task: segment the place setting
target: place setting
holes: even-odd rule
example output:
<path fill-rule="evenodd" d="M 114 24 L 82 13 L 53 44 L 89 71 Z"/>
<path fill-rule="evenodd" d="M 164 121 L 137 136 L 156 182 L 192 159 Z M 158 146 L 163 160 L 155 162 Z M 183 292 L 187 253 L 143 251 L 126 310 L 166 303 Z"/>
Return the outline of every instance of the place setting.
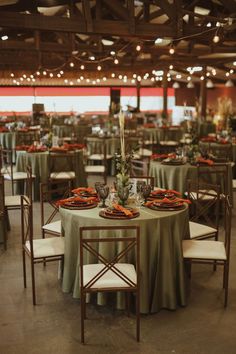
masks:
<path fill-rule="evenodd" d="M 88 193 L 91 191 L 91 193 L 94 191 L 93 188 L 80 187 L 73 190 L 71 192 L 75 194 L 71 197 L 59 200 L 56 203 L 57 206 L 62 208 L 75 210 L 75 209 L 79 210 L 86 209 L 91 209 L 97 207 L 98 201 L 97 194 L 95 193 L 91 195 L 91 194 Z M 82 193 L 84 192 L 85 194 Z"/>

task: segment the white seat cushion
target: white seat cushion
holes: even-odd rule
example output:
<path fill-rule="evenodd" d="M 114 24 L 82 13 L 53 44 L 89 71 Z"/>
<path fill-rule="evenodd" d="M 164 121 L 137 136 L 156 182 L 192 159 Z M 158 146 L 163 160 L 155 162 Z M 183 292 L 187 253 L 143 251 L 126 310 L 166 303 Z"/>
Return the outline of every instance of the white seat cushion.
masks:
<path fill-rule="evenodd" d="M 174 146 L 178 145 L 178 142 L 177 141 L 173 141 L 169 140 L 170 141 L 160 141 L 160 145 L 165 146 Z"/>
<path fill-rule="evenodd" d="M 53 256 L 62 255 L 64 254 L 64 238 L 62 237 L 53 237 L 49 238 L 39 239 L 34 239 L 33 242 L 34 257 L 36 258 L 40 258 Z M 26 245 L 26 247 L 30 252 L 30 244 L 28 240 L 25 245 Z"/>
<path fill-rule="evenodd" d="M 54 172 L 50 174 L 50 178 L 53 179 L 70 179 L 75 178 L 75 172 L 73 171 L 65 171 L 63 172 Z"/>
<path fill-rule="evenodd" d="M 197 198 L 201 200 L 210 200 L 214 198 L 215 198 L 214 195 L 216 196 L 217 194 L 217 192 L 213 190 L 202 190 L 203 194 L 202 195 L 201 190 L 200 189 L 198 193 L 196 192 L 191 192 L 191 198 L 193 199 L 197 199 Z M 212 194 L 210 195 L 203 195 L 206 193 Z"/>
<path fill-rule="evenodd" d="M 90 287 L 93 288 L 111 288 L 118 287 L 122 288 L 129 287 L 129 285 L 111 270 L 109 270 Z M 104 268 L 104 264 L 90 264 L 88 265 L 84 265 L 83 268 L 83 272 L 84 276 L 83 281 L 83 285 L 85 285 L 99 272 Z M 134 265 L 125 263 L 118 263 L 117 262 L 116 267 L 131 280 L 136 284 L 137 278 L 135 269 Z"/>
<path fill-rule="evenodd" d="M 5 173 L 4 175 L 4 179 L 8 180 L 12 180 L 10 179 L 16 180 L 27 179 L 27 173 L 25 172 L 14 172 L 11 178 L 11 175 L 9 173 Z"/>
<path fill-rule="evenodd" d="M 105 171 L 105 166 L 101 166 L 101 165 L 94 166 L 86 165 L 85 168 L 85 172 L 88 173 L 104 173 Z"/>
<path fill-rule="evenodd" d="M 97 160 L 95 161 L 99 160 L 97 161 L 101 160 L 104 160 L 104 155 L 102 154 L 92 154 L 87 158 L 90 160 Z M 107 153 L 106 158 L 107 159 L 111 159 L 112 157 L 112 155 L 108 155 Z"/>
<path fill-rule="evenodd" d="M 201 259 L 208 260 L 206 259 L 215 260 L 226 260 L 226 253 L 224 243 L 220 241 L 216 241 L 194 240 L 183 240 L 182 242 L 183 252 L 183 256 L 184 258 L 193 259 Z"/>
<path fill-rule="evenodd" d="M 217 231 L 217 229 L 211 227 L 198 223 L 190 221 L 189 224 L 190 233 L 190 237 L 191 239 L 199 237 L 203 237 L 208 235 L 215 234 Z"/>
<path fill-rule="evenodd" d="M 5 196 L 5 206 L 6 208 L 9 207 L 19 206 L 20 208 L 21 204 L 21 195 L 16 195 L 14 196 Z M 25 197 L 27 198 L 26 195 Z M 25 200 L 24 203 L 25 205 Z"/>
<path fill-rule="evenodd" d="M 59 234 L 61 234 L 61 220 L 59 220 L 57 221 L 43 225 L 42 228 L 45 231 L 51 232 Z"/>
<path fill-rule="evenodd" d="M 236 189 L 236 179 L 233 179 L 233 183 L 232 181 L 233 185 L 233 189 Z"/>

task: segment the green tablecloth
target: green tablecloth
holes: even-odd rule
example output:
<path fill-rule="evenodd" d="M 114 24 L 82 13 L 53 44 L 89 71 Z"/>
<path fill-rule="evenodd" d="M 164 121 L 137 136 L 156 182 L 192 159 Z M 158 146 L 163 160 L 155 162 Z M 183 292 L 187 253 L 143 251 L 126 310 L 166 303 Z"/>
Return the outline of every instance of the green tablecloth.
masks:
<path fill-rule="evenodd" d="M 208 123 L 206 122 L 204 123 L 200 123 L 198 126 L 198 133 L 199 137 L 203 137 L 208 135 L 210 133 L 215 133 L 216 131 L 216 125 L 212 123 Z"/>
<path fill-rule="evenodd" d="M 175 141 L 180 141 L 180 139 L 182 139 L 184 131 L 183 127 L 178 128 L 172 127 L 174 128 L 168 127 L 170 128 L 163 128 L 159 127 L 161 128 L 144 128 L 140 130 L 144 133 L 143 134 L 144 142 L 148 142 L 152 144 L 157 144 L 161 142 L 159 141 L 170 141 L 168 140 Z"/>
<path fill-rule="evenodd" d="M 182 247 L 181 243 L 182 239 L 187 237 L 188 233 L 188 208 L 186 207 L 182 210 L 173 212 L 159 211 L 155 211 L 142 207 L 140 211 L 140 216 L 132 220 L 114 220 L 104 219 L 99 216 L 99 208 L 87 210 L 71 210 L 60 208 L 63 232 L 65 237 L 65 257 L 62 288 L 64 292 L 72 292 L 75 298 L 80 298 L 79 287 L 79 228 L 85 226 L 124 225 L 124 224 L 140 226 L 141 243 L 140 247 L 141 253 L 141 313 L 153 313 L 163 308 L 174 310 L 178 305 L 182 306 L 186 306 L 186 299 L 184 270 L 182 256 Z M 121 307 L 117 302 L 117 307 Z"/>
<path fill-rule="evenodd" d="M 32 167 L 32 173 L 36 176 L 34 186 L 34 200 L 39 200 L 40 194 L 40 189 L 39 187 L 40 183 L 45 183 L 48 179 L 48 152 L 32 153 L 28 153 L 24 151 L 17 151 L 16 167 L 16 171 L 26 171 L 27 164 Z M 75 180 L 76 187 L 83 186 L 87 186 L 87 181 L 83 163 L 83 150 L 77 150 L 76 153 L 77 156 L 76 161 L 75 171 L 76 177 L 76 182 Z"/>
<path fill-rule="evenodd" d="M 155 186 L 162 188 L 170 189 L 174 189 L 180 192 L 184 197 L 184 194 L 187 190 L 187 179 L 197 180 L 197 167 L 191 165 L 187 163 L 183 165 L 165 165 L 155 161 L 151 161 L 150 164 L 149 175 L 155 177 Z M 228 181 L 228 189 L 229 187 L 228 193 L 233 201 L 232 178 L 232 168 L 229 168 Z M 214 181 L 209 181 L 209 183 L 214 183 Z"/>

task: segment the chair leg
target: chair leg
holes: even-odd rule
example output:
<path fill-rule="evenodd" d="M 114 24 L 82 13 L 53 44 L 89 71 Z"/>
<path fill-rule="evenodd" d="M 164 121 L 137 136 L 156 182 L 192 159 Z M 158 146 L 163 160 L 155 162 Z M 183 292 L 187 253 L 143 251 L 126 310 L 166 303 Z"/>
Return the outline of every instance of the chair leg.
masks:
<path fill-rule="evenodd" d="M 136 294 L 136 339 L 138 343 L 140 340 L 140 291 L 139 288 Z"/>
<path fill-rule="evenodd" d="M 35 283 L 35 277 L 34 266 L 34 262 L 32 258 L 31 260 L 31 271 L 32 287 L 32 293 L 33 305 L 36 305 L 36 298 Z"/>
<path fill-rule="evenodd" d="M 25 252 L 26 251 L 22 250 L 23 264 L 23 273 L 24 287 L 25 288 L 27 287 L 26 276 L 26 265 L 25 261 L 26 263 L 25 256 Z"/>
<path fill-rule="evenodd" d="M 126 292 L 125 295 L 126 306 L 127 316 L 130 317 L 130 292 Z"/>
<path fill-rule="evenodd" d="M 223 284 L 224 289 L 225 293 L 224 303 L 224 307 L 227 307 L 228 299 L 228 285 L 229 269 L 229 265 L 227 264 L 225 264 L 224 267 Z"/>
<path fill-rule="evenodd" d="M 84 328 L 85 312 L 85 307 L 86 305 L 85 296 L 81 290 L 81 343 L 84 344 Z"/>

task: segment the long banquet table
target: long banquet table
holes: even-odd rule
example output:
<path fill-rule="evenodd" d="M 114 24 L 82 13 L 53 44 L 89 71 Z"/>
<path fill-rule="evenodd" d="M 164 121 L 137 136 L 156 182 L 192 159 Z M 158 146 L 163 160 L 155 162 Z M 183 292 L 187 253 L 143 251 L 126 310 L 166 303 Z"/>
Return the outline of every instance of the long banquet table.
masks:
<path fill-rule="evenodd" d="M 30 153 L 23 151 L 17 151 L 16 167 L 16 171 L 26 171 L 27 165 L 30 165 L 32 169 L 32 173 L 36 176 L 34 184 L 34 200 L 39 200 L 40 189 L 39 188 L 40 183 L 44 183 L 48 181 L 48 173 L 49 175 L 48 166 L 48 156 L 49 152 L 36 152 Z M 76 187 L 82 186 L 86 186 L 87 184 L 86 176 L 83 163 L 83 150 L 76 150 L 76 162 L 75 171 L 76 179 L 75 181 Z"/>
<path fill-rule="evenodd" d="M 188 224 L 188 208 L 185 204 L 184 209 L 176 211 L 157 211 L 142 207 L 140 210 L 140 217 L 130 220 L 116 220 L 104 219 L 99 216 L 100 207 L 87 210 L 71 210 L 60 208 L 60 212 L 62 221 L 62 228 L 65 239 L 65 255 L 63 276 L 62 289 L 65 292 L 72 292 L 74 298 L 80 298 L 79 273 L 79 228 L 85 226 L 124 225 L 124 224 L 140 226 L 141 236 L 140 244 L 141 254 L 141 313 L 154 313 L 163 308 L 174 310 L 179 306 L 185 306 L 186 302 L 185 279 L 181 243 L 182 239 L 187 238 L 189 233 Z"/>

